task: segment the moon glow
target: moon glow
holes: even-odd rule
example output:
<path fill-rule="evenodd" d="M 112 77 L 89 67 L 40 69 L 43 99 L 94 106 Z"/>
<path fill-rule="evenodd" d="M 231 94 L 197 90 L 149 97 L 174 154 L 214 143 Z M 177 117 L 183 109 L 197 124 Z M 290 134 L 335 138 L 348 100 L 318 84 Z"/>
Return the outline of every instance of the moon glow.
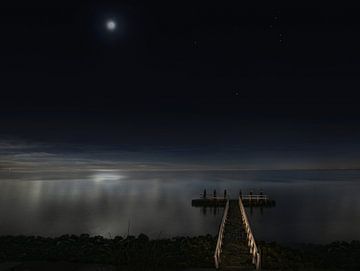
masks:
<path fill-rule="evenodd" d="M 108 20 L 110 21 L 107 21 L 106 26 L 106 28 L 110 31 L 114 31 L 116 28 L 116 22 L 112 20 Z"/>

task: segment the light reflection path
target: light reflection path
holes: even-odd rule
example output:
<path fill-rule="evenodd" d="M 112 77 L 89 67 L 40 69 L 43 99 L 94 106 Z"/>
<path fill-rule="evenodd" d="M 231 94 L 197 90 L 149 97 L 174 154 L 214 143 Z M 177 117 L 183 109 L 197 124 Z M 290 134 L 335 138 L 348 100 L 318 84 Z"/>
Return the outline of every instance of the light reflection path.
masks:
<path fill-rule="evenodd" d="M 205 187 L 211 193 L 214 188 L 220 193 L 225 187 L 232 196 L 236 197 L 239 189 L 245 191 L 262 189 L 277 201 L 277 207 L 270 209 L 264 209 L 261 213 L 259 209 L 248 210 L 249 217 L 258 240 L 288 242 L 327 242 L 335 240 L 345 240 L 360 239 L 360 199 L 355 192 L 360 190 L 360 171 L 297 171 L 199 172 L 135 172 L 111 170 L 90 170 L 81 172 L 15 173 L 0 173 L 0 234 L 26 234 L 52 236 L 64 234 L 74 234 L 89 233 L 93 235 L 113 236 L 127 234 L 130 222 L 130 234 L 145 233 L 155 238 L 179 235 L 189 235 L 216 234 L 222 212 L 215 214 L 208 209 L 205 216 L 202 208 L 191 208 L 191 198 L 198 197 Z"/>

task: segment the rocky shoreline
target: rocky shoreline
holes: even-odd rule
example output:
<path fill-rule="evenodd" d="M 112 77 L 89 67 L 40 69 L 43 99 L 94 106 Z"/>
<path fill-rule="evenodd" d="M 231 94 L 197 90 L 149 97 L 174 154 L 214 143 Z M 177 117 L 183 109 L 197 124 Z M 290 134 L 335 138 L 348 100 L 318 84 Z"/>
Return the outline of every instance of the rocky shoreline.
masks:
<path fill-rule="evenodd" d="M 39 261 L 89 263 L 104 264 L 109 264 L 135 270 L 181 269 L 191 267 L 213 267 L 213 252 L 216 242 L 216 238 L 209 235 L 196 237 L 177 237 L 169 239 L 150 240 L 146 235 L 141 234 L 137 237 L 131 236 L 124 238 L 119 236 L 112 239 L 103 238 L 102 236 L 96 236 L 92 237 L 86 234 L 78 236 L 72 235 L 66 235 L 55 238 L 49 238 L 34 236 L 6 236 L 0 237 L 0 262 L 18 262 Z"/>
<path fill-rule="evenodd" d="M 0 236 L 0 262 L 29 262 L 36 261 L 59 262 L 86 263 L 111 265 L 118 267 L 122 270 L 161 270 L 195 268 L 213 268 L 213 255 L 217 237 L 209 235 L 193 237 L 176 237 L 168 239 L 151 240 L 145 235 L 122 237 L 117 237 L 110 239 L 99 236 L 91 236 L 84 234 L 79 236 L 73 235 L 66 235 L 54 238 L 31 236 Z M 262 255 L 262 269 L 270 270 L 360 270 L 360 240 L 350 242 L 335 242 L 325 245 L 304 244 L 293 247 L 287 247 L 274 243 L 258 242 Z"/>

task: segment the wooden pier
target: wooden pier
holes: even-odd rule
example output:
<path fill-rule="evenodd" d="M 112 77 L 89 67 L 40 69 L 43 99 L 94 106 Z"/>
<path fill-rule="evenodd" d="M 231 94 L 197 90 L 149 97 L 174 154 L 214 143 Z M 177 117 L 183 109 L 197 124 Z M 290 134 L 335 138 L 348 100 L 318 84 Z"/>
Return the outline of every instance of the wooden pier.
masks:
<path fill-rule="evenodd" d="M 225 208 L 219 230 L 217 243 L 214 255 L 214 261 L 216 269 L 223 270 L 261 270 L 261 258 L 260 251 L 257 246 L 244 206 L 265 207 L 270 207 L 275 205 L 275 201 L 271 200 L 268 196 L 262 194 L 254 195 L 252 193 L 248 195 L 241 195 L 241 193 L 237 199 L 230 199 L 227 197 L 203 197 L 192 201 L 192 205 L 196 207 L 216 207 L 220 206 Z"/>
<path fill-rule="evenodd" d="M 271 199 L 269 196 L 262 194 L 249 194 L 243 195 L 239 194 L 239 197 L 241 197 L 244 206 L 247 207 L 274 207 L 276 204 L 275 200 Z M 201 198 L 195 199 L 192 200 L 192 206 L 195 207 L 225 207 L 228 197 L 220 197 L 208 196 L 201 194 Z"/>

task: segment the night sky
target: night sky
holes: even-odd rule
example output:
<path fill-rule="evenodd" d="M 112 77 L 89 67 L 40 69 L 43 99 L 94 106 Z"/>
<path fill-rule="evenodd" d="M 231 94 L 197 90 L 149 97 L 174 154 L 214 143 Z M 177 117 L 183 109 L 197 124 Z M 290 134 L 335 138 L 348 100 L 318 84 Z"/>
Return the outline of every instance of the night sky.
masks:
<path fill-rule="evenodd" d="M 72 165 L 74 161 L 92 167 L 111 166 L 126 169 L 224 169 L 359 168 L 360 156 L 360 64 L 360 9 L 338 7 L 306 8 L 262 6 L 249 6 L 239 1 L 213 4 L 199 1 L 168 1 L 164 3 L 133 1 L 89 1 L 85 4 L 63 1 L 0 3 L 0 168 L 9 168 L 39 165 Z"/>

